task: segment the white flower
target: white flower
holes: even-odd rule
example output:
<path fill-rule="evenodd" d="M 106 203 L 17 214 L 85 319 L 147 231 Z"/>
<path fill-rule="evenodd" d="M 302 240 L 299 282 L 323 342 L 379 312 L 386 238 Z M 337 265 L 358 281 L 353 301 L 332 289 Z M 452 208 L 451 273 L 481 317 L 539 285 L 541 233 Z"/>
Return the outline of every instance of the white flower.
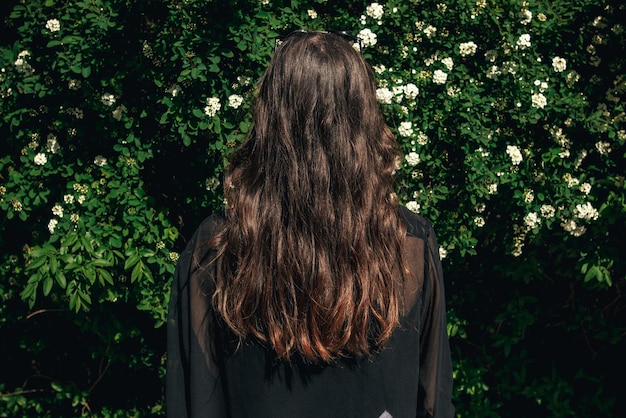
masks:
<path fill-rule="evenodd" d="M 589 194 L 591 190 L 592 187 L 590 183 L 584 182 L 586 183 L 581 184 L 579 188 L 580 191 L 585 194 Z"/>
<path fill-rule="evenodd" d="M 116 107 L 116 109 L 112 111 L 112 115 L 115 120 L 120 121 L 124 112 L 126 111 L 126 108 L 123 104 Z"/>
<path fill-rule="evenodd" d="M 398 132 L 400 136 L 407 137 L 411 136 L 413 132 L 412 126 L 412 122 L 408 121 L 410 122 L 401 122 L 399 127 L 398 128 Z"/>
<path fill-rule="evenodd" d="M 35 155 L 34 159 L 34 163 L 37 165 L 43 165 L 47 163 L 47 158 L 45 154 L 43 153 L 39 153 Z"/>
<path fill-rule="evenodd" d="M 423 31 L 429 39 L 436 35 L 437 28 L 431 25 L 428 25 Z"/>
<path fill-rule="evenodd" d="M 404 94 L 407 100 L 413 100 L 417 97 L 419 93 L 419 89 L 416 85 L 412 83 L 408 83 L 408 84 L 404 86 Z"/>
<path fill-rule="evenodd" d="M 311 9 L 310 8 L 307 12 L 308 16 L 312 19 L 316 19 L 318 16 L 317 12 L 315 10 Z"/>
<path fill-rule="evenodd" d="M 533 93 L 531 97 L 531 103 L 532 107 L 542 109 L 547 105 L 547 100 L 545 96 L 541 93 Z"/>
<path fill-rule="evenodd" d="M 109 106 L 113 105 L 116 101 L 116 99 L 114 95 L 112 94 L 106 93 L 104 94 L 103 94 L 101 98 L 101 102 L 106 105 Z"/>
<path fill-rule="evenodd" d="M 56 154 L 60 149 L 60 147 L 56 138 L 53 134 L 49 134 L 47 137 L 47 141 L 46 146 L 47 151 L 53 154 Z"/>
<path fill-rule="evenodd" d="M 470 42 L 465 42 L 460 44 L 459 47 L 459 52 L 461 56 L 470 56 L 475 54 L 477 50 L 477 45 L 472 41 L 468 41 Z"/>
<path fill-rule="evenodd" d="M 48 229 L 50 233 L 50 234 L 54 234 L 55 229 L 58 223 L 58 220 L 54 219 L 51 219 L 48 224 Z"/>
<path fill-rule="evenodd" d="M 532 190 L 528 189 L 526 189 L 523 194 L 523 200 L 527 203 L 532 203 L 534 199 L 534 193 Z"/>
<path fill-rule="evenodd" d="M 496 183 L 490 183 L 488 186 L 488 194 L 493 195 L 497 193 L 498 188 L 498 184 Z"/>
<path fill-rule="evenodd" d="M 571 235 L 579 237 L 579 236 L 583 235 L 586 231 L 586 227 L 584 226 L 578 226 L 574 220 L 564 220 L 561 224 L 565 231 L 569 232 Z"/>
<path fill-rule="evenodd" d="M 528 34 L 522 34 L 518 39 L 516 44 L 519 49 L 524 49 L 530 46 L 531 46 L 530 35 Z"/>
<path fill-rule="evenodd" d="M 82 205 L 84 202 L 86 198 L 87 197 L 83 194 L 82 194 L 78 196 L 77 201 L 78 203 Z"/>
<path fill-rule="evenodd" d="M 49 20 L 48 20 L 45 26 L 50 32 L 56 32 L 60 30 L 60 24 L 59 20 L 55 19 L 51 19 Z"/>
<path fill-rule="evenodd" d="M 235 94 L 228 96 L 228 102 L 229 106 L 235 109 L 236 109 L 242 105 L 243 101 L 243 97 L 239 95 Z"/>
<path fill-rule="evenodd" d="M 53 216 L 54 215 L 59 217 L 63 217 L 63 208 L 59 204 L 55 204 L 52 209 Z"/>
<path fill-rule="evenodd" d="M 80 218 L 77 214 L 74 213 L 70 215 L 70 221 L 74 223 L 77 223 Z"/>
<path fill-rule="evenodd" d="M 563 175 L 563 179 L 567 182 L 569 188 L 570 188 L 579 184 L 579 180 L 571 175 L 570 173 L 567 173 Z"/>
<path fill-rule="evenodd" d="M 446 249 L 442 247 L 439 248 L 439 253 L 440 259 L 442 259 L 446 258 L 448 253 Z"/>
<path fill-rule="evenodd" d="M 519 14 L 520 18 L 523 19 L 519 22 L 523 25 L 526 25 L 530 23 L 532 20 L 532 16 L 533 16 L 532 12 L 526 9 L 523 9 Z"/>
<path fill-rule="evenodd" d="M 447 80 L 448 74 L 444 72 L 441 70 L 435 70 L 433 74 L 433 82 L 436 84 L 445 84 Z"/>
<path fill-rule="evenodd" d="M 388 88 L 384 87 L 376 89 L 376 95 L 377 101 L 383 104 L 391 104 L 393 98 L 393 94 Z"/>
<path fill-rule="evenodd" d="M 358 38 L 360 38 L 363 46 L 364 47 L 374 46 L 377 42 L 377 35 L 370 30 L 369 28 L 366 28 L 361 30 L 358 34 Z"/>
<path fill-rule="evenodd" d="M 419 213 L 420 205 L 415 201 L 410 201 L 405 204 L 407 209 L 415 213 Z"/>
<path fill-rule="evenodd" d="M 513 165 L 518 165 L 522 162 L 523 158 L 523 157 L 520 150 L 517 146 L 513 145 L 508 145 L 506 151 L 506 152 L 509 156 Z"/>
<path fill-rule="evenodd" d="M 565 71 L 567 67 L 566 60 L 557 56 L 553 58 L 552 63 L 553 68 L 555 72 L 561 72 Z"/>
<path fill-rule="evenodd" d="M 421 131 L 418 131 L 417 138 L 417 143 L 422 146 L 427 144 L 429 141 L 429 139 L 427 135 Z"/>
<path fill-rule="evenodd" d="M 72 204 L 74 201 L 74 196 L 70 194 L 66 194 L 65 196 L 64 194 L 64 202 L 67 204 Z"/>
<path fill-rule="evenodd" d="M 445 58 L 440 61 L 445 65 L 449 72 L 450 71 L 453 69 L 454 64 L 452 58 L 448 57 Z"/>
<path fill-rule="evenodd" d="M 543 218 L 549 219 L 555 216 L 555 208 L 551 205 L 545 204 L 543 205 L 542 205 L 540 209 L 540 213 Z"/>
<path fill-rule="evenodd" d="M 575 210 L 576 208 L 576 216 L 581 219 L 588 220 L 597 220 L 599 215 L 598 210 L 593 207 L 589 201 L 584 204 L 577 204 Z"/>
<path fill-rule="evenodd" d="M 601 155 L 608 155 L 609 152 L 611 152 L 611 147 L 609 142 L 600 141 L 595 144 L 596 148 Z"/>
<path fill-rule="evenodd" d="M 103 165 L 107 164 L 107 159 L 101 155 L 97 155 L 94 159 L 94 164 L 100 167 L 105 166 Z"/>
<path fill-rule="evenodd" d="M 530 229 L 534 229 L 541 225 L 541 221 L 536 212 L 531 212 L 524 216 L 524 221 L 525 225 Z"/>
<path fill-rule="evenodd" d="M 420 157 L 418 153 L 414 152 L 411 152 L 407 154 L 405 158 L 409 166 L 415 166 L 420 163 Z"/>
<path fill-rule="evenodd" d="M 378 20 L 381 19 L 384 13 L 384 7 L 378 3 L 375 2 L 370 4 L 370 5 L 366 7 L 366 14 L 374 19 Z"/>
<path fill-rule="evenodd" d="M 220 98 L 212 97 L 207 99 L 207 104 L 204 109 L 204 112 L 207 116 L 212 117 L 216 115 L 218 110 L 220 110 L 221 106 L 219 99 Z"/>
<path fill-rule="evenodd" d="M 477 227 L 482 227 L 485 225 L 485 221 L 483 217 L 481 216 L 476 216 L 474 219 L 474 223 L 475 223 Z"/>

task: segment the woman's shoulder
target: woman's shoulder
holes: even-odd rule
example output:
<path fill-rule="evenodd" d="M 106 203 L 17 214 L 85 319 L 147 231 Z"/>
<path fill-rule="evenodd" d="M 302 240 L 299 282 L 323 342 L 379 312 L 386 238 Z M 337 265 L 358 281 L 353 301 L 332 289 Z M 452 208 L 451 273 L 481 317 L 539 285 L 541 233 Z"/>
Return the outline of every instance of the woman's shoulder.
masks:
<path fill-rule="evenodd" d="M 193 240 L 197 243 L 195 244 L 206 242 L 216 234 L 222 227 L 225 221 L 225 215 L 222 213 L 213 213 L 205 218 L 199 225 L 196 229 Z"/>
<path fill-rule="evenodd" d="M 432 224 L 430 220 L 423 216 L 411 211 L 405 207 L 401 205 L 401 212 L 407 227 L 407 235 L 427 240 L 434 233 Z"/>

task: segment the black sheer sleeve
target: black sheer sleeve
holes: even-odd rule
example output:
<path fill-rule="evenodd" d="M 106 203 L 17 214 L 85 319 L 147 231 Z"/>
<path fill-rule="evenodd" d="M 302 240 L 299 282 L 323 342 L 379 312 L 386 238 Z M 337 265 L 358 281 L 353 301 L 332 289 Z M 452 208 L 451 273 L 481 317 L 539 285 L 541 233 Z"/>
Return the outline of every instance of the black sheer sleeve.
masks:
<path fill-rule="evenodd" d="M 420 356 L 418 410 L 418 417 L 454 417 L 455 409 L 451 401 L 452 393 L 452 372 L 451 357 L 447 329 L 444 285 L 442 267 L 439 255 L 439 247 L 432 225 L 429 221 L 425 221 L 425 247 L 424 254 L 425 266 L 420 319 L 421 336 L 420 341 Z"/>
<path fill-rule="evenodd" d="M 213 349 L 215 342 L 207 337 L 214 325 L 214 317 L 210 301 L 214 286 L 213 276 L 208 262 L 212 252 L 202 246 L 214 232 L 219 220 L 215 217 L 209 217 L 198 229 L 184 251 L 180 255 L 171 289 L 167 328 L 166 404 L 168 418 L 227 417 L 222 385 Z"/>

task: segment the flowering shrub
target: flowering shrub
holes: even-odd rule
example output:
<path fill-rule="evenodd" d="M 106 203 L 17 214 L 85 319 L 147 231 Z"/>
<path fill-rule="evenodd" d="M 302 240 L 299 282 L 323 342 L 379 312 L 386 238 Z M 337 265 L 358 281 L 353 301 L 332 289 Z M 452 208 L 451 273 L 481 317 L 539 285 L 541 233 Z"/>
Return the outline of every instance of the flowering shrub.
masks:
<path fill-rule="evenodd" d="M 226 1 L 184 0 L 141 2 L 94 0 L 75 2 L 12 0 L 0 5 L 5 32 L 0 44 L 0 131 L 4 140 L 0 160 L 0 295 L 0 326 L 2 330 L 3 376 L 0 382 L 0 416 L 118 416 L 163 414 L 164 332 L 169 283 L 179 253 L 201 218 L 223 207 L 221 178 L 227 158 L 248 131 L 255 83 L 272 56 L 275 36 L 289 29 L 347 29 L 361 37 L 361 50 L 378 77 L 377 99 L 405 154 L 397 174 L 397 195 L 407 208 L 430 218 L 436 226 L 445 270 L 456 385 L 455 400 L 460 417 L 515 416 L 612 416 L 625 403 L 605 381 L 616 381 L 620 368 L 605 366 L 617 362 L 626 329 L 618 314 L 624 307 L 625 263 L 620 251 L 625 230 L 624 127 L 625 61 L 624 4 L 609 0 L 551 1 L 421 0 L 380 2 L 236 0 Z"/>

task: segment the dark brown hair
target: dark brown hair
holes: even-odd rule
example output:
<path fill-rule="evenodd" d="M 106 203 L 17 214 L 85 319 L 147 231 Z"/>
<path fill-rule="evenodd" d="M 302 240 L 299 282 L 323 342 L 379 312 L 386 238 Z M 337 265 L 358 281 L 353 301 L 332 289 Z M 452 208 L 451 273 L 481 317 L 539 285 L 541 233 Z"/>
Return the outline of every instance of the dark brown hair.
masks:
<path fill-rule="evenodd" d="M 294 353 L 309 361 L 328 361 L 344 355 L 366 356 L 384 346 L 399 321 L 402 285 L 405 273 L 402 251 L 406 230 L 393 190 L 393 176 L 399 149 L 378 108 L 374 75 L 362 56 L 342 37 L 328 33 L 292 33 L 280 46 L 259 83 L 252 132 L 234 155 L 225 178 L 228 207 L 224 228 L 212 241 L 217 250 L 217 276 L 213 304 L 227 326 L 241 338 L 254 337 L 270 345 L 280 358 L 289 360 Z"/>

